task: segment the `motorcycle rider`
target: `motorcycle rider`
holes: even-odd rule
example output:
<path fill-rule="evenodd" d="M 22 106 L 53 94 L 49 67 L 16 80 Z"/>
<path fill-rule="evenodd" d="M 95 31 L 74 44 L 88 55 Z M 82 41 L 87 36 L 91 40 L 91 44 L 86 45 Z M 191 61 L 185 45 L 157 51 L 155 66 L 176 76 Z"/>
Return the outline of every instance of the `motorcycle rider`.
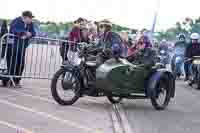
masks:
<path fill-rule="evenodd" d="M 178 41 L 175 43 L 174 48 L 174 55 L 172 59 L 171 66 L 172 66 L 172 70 L 176 69 L 175 68 L 175 60 L 177 56 L 179 56 L 184 57 L 185 51 L 185 50 L 187 46 L 186 38 L 184 34 L 179 34 L 177 38 L 178 38 Z"/>
<path fill-rule="evenodd" d="M 163 60 L 164 65 L 169 64 L 169 60 L 170 58 L 169 53 L 169 49 L 168 45 L 167 40 L 163 39 L 160 44 L 159 50 L 158 51 L 160 55 L 161 53 L 161 56 L 166 56 L 168 57 Z M 164 53 L 162 53 L 160 52 L 164 51 Z"/>
<path fill-rule="evenodd" d="M 117 33 L 113 32 L 112 31 L 112 23 L 108 20 L 103 20 L 99 22 L 100 37 L 100 39 L 97 45 L 97 48 L 92 50 L 91 52 L 97 54 L 101 51 L 103 50 L 103 58 L 99 59 L 101 60 L 96 59 L 101 62 L 98 63 L 102 63 L 106 60 L 112 57 L 112 56 L 116 57 L 118 56 L 122 56 L 123 54 L 123 47 L 122 43 L 123 43 L 121 38 Z"/>
<path fill-rule="evenodd" d="M 117 33 L 113 32 L 112 31 L 112 23 L 108 20 L 103 20 L 99 22 L 100 34 L 100 39 L 98 43 L 95 47 L 96 48 L 92 47 L 91 49 L 87 49 L 87 52 L 90 53 L 90 57 L 87 58 L 87 60 L 91 61 L 95 61 L 96 63 L 94 64 L 96 64 L 94 68 L 91 68 L 93 74 L 92 75 L 94 76 L 96 72 L 96 68 L 102 64 L 109 59 L 113 58 L 111 57 L 116 57 L 116 58 L 123 55 L 123 51 L 122 40 L 120 36 Z M 95 86 L 94 85 L 95 78 L 89 78 L 88 85 L 89 86 Z M 95 87 L 92 88 L 94 89 L 90 90 L 89 88 L 88 92 L 89 90 L 88 94 L 95 94 L 96 91 Z M 82 97 L 82 94 L 81 95 Z"/>
<path fill-rule="evenodd" d="M 160 44 L 159 51 L 163 50 L 167 52 L 168 50 L 168 46 L 166 45 L 168 45 L 166 40 L 164 39 L 163 39 Z"/>
<path fill-rule="evenodd" d="M 200 35 L 197 33 L 192 33 L 190 37 L 191 42 L 190 43 L 187 47 L 185 52 L 185 56 L 186 60 L 188 58 L 192 58 L 194 56 L 200 56 L 200 43 L 198 42 L 200 38 Z M 187 61 L 184 66 L 186 77 L 185 75 L 185 80 L 186 82 L 189 78 L 190 71 L 189 70 L 192 63 L 192 61 Z"/>

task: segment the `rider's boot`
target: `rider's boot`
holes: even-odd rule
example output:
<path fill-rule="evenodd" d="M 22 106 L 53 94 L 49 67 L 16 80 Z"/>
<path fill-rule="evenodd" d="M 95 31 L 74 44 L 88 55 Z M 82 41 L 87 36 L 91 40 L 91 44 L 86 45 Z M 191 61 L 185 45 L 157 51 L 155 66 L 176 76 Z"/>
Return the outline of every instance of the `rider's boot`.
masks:
<path fill-rule="evenodd" d="M 188 81 L 189 79 L 189 75 L 187 73 L 186 75 L 184 81 Z"/>

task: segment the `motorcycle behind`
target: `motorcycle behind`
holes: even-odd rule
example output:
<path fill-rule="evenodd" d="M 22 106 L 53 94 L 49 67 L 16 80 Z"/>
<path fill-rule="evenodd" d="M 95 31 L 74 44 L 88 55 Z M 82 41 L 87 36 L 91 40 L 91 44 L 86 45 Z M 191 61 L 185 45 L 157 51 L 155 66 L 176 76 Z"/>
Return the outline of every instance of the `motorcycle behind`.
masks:
<path fill-rule="evenodd" d="M 189 84 L 191 87 L 194 83 L 195 84 L 197 85 L 197 89 L 199 89 L 200 91 L 200 56 L 193 56 L 195 57 L 191 57 L 193 58 L 189 60 L 192 60 L 192 65 L 190 67 L 190 73 L 189 80 Z"/>
<path fill-rule="evenodd" d="M 99 97 L 107 97 L 110 102 L 114 104 L 120 102 L 123 98 L 130 99 L 150 99 L 152 104 L 154 108 L 158 110 L 162 110 L 166 108 L 171 98 L 175 97 L 175 81 L 172 73 L 164 69 L 160 69 L 160 67 L 155 64 L 150 67 L 143 64 L 137 64 L 131 63 L 126 59 L 121 57 L 108 59 L 103 63 L 99 65 L 98 61 L 89 59 L 88 57 L 92 56 L 88 50 L 88 46 L 84 46 L 80 51 L 80 55 L 81 61 L 79 65 L 75 66 L 68 63 L 63 64 L 59 70 L 57 71 L 52 79 L 51 86 L 51 92 L 53 97 L 55 101 L 61 105 L 71 105 L 75 103 L 79 98 L 84 96 Z M 105 55 L 104 50 L 100 53 L 101 57 Z"/>

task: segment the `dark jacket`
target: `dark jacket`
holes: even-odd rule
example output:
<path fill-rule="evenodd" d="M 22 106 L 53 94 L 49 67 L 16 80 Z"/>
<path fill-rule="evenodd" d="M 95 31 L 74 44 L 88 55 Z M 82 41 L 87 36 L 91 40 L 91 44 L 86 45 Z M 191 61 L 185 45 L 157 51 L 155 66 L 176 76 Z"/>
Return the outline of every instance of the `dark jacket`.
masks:
<path fill-rule="evenodd" d="M 117 33 L 111 32 L 109 32 L 105 34 L 100 38 L 99 44 L 97 46 L 100 48 L 105 49 L 103 48 L 110 49 L 113 53 L 114 54 L 122 55 L 123 51 L 123 43 L 121 38 Z"/>
<path fill-rule="evenodd" d="M 27 25 L 23 22 L 22 17 L 18 17 L 12 21 L 10 25 L 10 33 L 16 35 L 16 37 L 14 37 L 14 43 L 15 47 L 16 45 L 20 45 L 17 47 L 26 47 L 24 48 L 28 47 L 29 43 L 29 40 L 30 38 L 24 40 L 20 38 L 25 35 L 26 32 L 31 32 L 33 38 L 36 34 L 36 32 L 35 32 L 33 23 Z M 22 45 L 23 44 L 25 45 Z"/>
<path fill-rule="evenodd" d="M 186 49 L 185 56 L 185 57 L 190 58 L 194 56 L 200 56 L 200 43 L 196 43 L 194 44 L 189 44 Z"/>

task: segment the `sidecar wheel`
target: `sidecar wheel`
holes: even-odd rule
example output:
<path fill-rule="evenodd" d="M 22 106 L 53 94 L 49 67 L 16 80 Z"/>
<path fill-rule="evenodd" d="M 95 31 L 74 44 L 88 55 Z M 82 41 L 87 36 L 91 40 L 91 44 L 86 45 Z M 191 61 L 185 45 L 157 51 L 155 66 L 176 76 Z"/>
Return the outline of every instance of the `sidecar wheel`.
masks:
<path fill-rule="evenodd" d="M 57 71 L 53 77 L 51 84 L 51 92 L 54 99 L 58 104 L 63 105 L 71 105 L 73 104 L 79 99 L 80 95 L 81 86 L 79 80 L 69 71 L 65 69 L 61 69 Z M 70 79 L 69 83 L 64 83 L 64 79 L 62 79 L 66 76 L 62 76 L 66 74 L 66 73 L 70 73 L 71 75 L 71 81 Z M 62 94 L 64 95 L 63 98 L 60 94 L 61 91 L 65 92 Z M 71 98 L 66 98 L 66 96 L 68 96 Z M 72 92 L 69 92 L 70 91 Z M 72 93 L 74 94 L 71 94 Z"/>
<path fill-rule="evenodd" d="M 165 76 L 164 77 L 160 79 L 160 82 L 159 80 L 157 87 L 159 88 L 157 88 L 159 91 L 156 97 L 152 97 L 151 100 L 151 102 L 153 106 L 156 110 L 164 110 L 168 105 L 170 101 L 170 90 L 169 86 L 170 88 L 170 84 L 169 80 L 171 80 Z M 161 102 L 160 100 L 161 98 Z"/>
<path fill-rule="evenodd" d="M 107 96 L 108 100 L 113 104 L 116 104 L 121 102 L 123 98 L 119 97 Z"/>

